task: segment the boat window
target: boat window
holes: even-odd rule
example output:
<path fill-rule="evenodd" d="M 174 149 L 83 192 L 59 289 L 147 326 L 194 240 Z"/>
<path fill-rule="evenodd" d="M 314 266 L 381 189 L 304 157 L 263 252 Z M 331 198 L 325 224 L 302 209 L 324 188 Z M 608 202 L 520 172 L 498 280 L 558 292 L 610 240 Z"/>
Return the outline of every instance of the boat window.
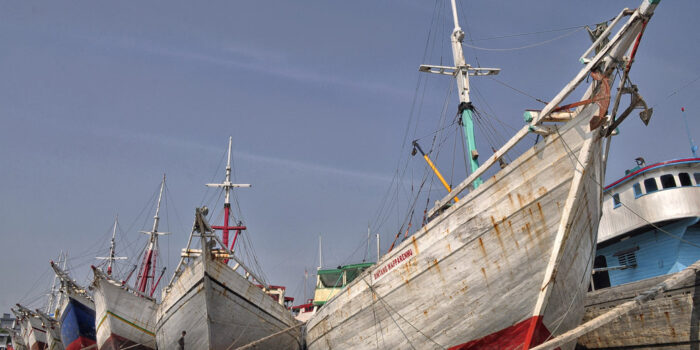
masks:
<path fill-rule="evenodd" d="M 322 287 L 326 288 L 343 287 L 343 271 L 341 270 L 331 272 L 326 272 L 322 274 L 319 274 L 320 280 Z"/>
<path fill-rule="evenodd" d="M 621 204 L 619 196 L 619 193 L 616 193 L 612 196 L 613 200 L 614 208 L 618 208 Z"/>
<path fill-rule="evenodd" d="M 635 198 L 638 198 L 643 195 L 642 188 L 641 190 L 641 186 L 639 183 L 635 183 L 633 186 L 633 187 Z"/>
<path fill-rule="evenodd" d="M 673 188 L 677 187 L 676 184 L 674 176 L 670 174 L 665 174 L 667 175 L 663 175 L 660 177 L 662 186 L 664 189 Z"/>
<path fill-rule="evenodd" d="M 644 180 L 644 184 L 646 191 L 647 194 L 658 191 L 658 187 L 655 178 L 651 178 Z"/>
<path fill-rule="evenodd" d="M 692 186 L 692 183 L 690 177 L 688 173 L 679 173 L 678 175 L 681 187 L 682 186 Z"/>
<path fill-rule="evenodd" d="M 634 251 L 630 251 L 632 252 L 627 252 L 623 254 L 617 255 L 620 266 L 625 266 L 636 267 L 637 265 L 636 255 Z"/>
<path fill-rule="evenodd" d="M 700 185 L 700 173 L 694 173 L 695 183 L 696 185 Z"/>
<path fill-rule="evenodd" d="M 365 270 L 368 268 L 366 267 L 357 267 L 355 268 L 350 268 L 346 269 L 346 273 L 347 281 L 348 284 L 354 280 L 357 276 Z"/>

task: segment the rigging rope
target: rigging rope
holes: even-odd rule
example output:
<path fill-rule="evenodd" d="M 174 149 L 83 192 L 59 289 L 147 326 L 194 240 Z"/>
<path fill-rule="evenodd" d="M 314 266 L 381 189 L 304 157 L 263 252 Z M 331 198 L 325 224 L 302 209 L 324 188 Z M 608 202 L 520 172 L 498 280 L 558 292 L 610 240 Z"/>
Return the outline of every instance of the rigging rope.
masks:
<path fill-rule="evenodd" d="M 488 48 L 480 47 L 473 45 L 463 43 L 463 45 L 471 48 L 476 50 L 493 51 L 502 52 L 513 51 L 531 48 L 547 44 L 554 41 L 567 37 L 583 29 L 585 27 L 581 27 L 577 29 L 570 32 L 557 37 L 540 42 L 527 45 L 519 47 L 511 48 Z"/>
<path fill-rule="evenodd" d="M 686 88 L 699 80 L 700 80 L 700 75 L 695 78 L 694 79 L 678 88 L 665 97 L 664 100 L 661 101 L 653 105 L 652 108 L 656 107 L 670 98 L 682 90 Z"/>
<path fill-rule="evenodd" d="M 523 91 L 505 83 L 491 76 L 489 76 L 490 79 L 498 83 L 519 93 L 523 95 L 531 98 L 538 102 L 542 103 L 543 104 L 547 106 L 548 102 L 533 96 Z"/>

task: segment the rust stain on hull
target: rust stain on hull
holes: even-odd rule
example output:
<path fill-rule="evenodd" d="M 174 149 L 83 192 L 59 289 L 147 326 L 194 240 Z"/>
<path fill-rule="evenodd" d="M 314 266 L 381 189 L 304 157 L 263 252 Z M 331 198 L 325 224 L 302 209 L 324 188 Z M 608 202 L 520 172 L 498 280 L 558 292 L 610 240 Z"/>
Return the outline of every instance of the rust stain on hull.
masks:
<path fill-rule="evenodd" d="M 478 240 L 480 248 L 485 258 L 487 255 L 483 241 L 481 237 L 479 237 Z"/>

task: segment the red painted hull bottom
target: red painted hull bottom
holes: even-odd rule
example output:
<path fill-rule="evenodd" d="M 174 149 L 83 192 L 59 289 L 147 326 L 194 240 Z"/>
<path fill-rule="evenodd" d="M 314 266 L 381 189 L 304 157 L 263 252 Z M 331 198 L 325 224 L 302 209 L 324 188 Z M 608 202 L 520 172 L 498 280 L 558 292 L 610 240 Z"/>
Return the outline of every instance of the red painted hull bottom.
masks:
<path fill-rule="evenodd" d="M 101 350 L 117 350 L 129 348 L 127 349 L 131 350 L 153 350 L 152 348 L 141 345 L 128 339 L 112 333 L 106 341 L 98 348 Z"/>
<path fill-rule="evenodd" d="M 46 343 L 41 342 L 37 342 L 33 344 L 32 344 L 30 348 L 30 350 L 44 350 L 48 349 L 48 347 Z"/>
<path fill-rule="evenodd" d="M 93 340 L 86 337 L 80 336 L 67 346 L 66 345 L 65 350 L 80 350 L 91 346 L 96 344 L 97 343 Z M 94 347 L 90 349 L 97 348 L 95 347 Z"/>
<path fill-rule="evenodd" d="M 549 338 L 550 332 L 542 322 L 542 317 L 538 316 L 526 319 L 514 325 L 501 330 L 478 339 L 473 340 L 466 343 L 450 347 L 449 350 L 522 350 L 528 334 L 529 329 L 534 325 L 530 347 L 533 347 L 542 343 Z"/>

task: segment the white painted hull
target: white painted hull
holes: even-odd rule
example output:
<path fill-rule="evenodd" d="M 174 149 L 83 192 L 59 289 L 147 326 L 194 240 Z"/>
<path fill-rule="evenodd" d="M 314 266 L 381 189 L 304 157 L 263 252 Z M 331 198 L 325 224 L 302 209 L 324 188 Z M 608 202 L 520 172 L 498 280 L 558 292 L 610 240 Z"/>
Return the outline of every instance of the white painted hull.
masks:
<path fill-rule="evenodd" d="M 57 321 L 52 327 L 47 327 L 46 338 L 49 350 L 64 350 L 64 347 L 61 341 L 60 326 Z"/>
<path fill-rule="evenodd" d="M 117 349 L 125 347 L 132 349 L 155 349 L 156 345 L 155 336 L 155 328 L 157 304 L 154 300 L 139 296 L 121 287 L 118 282 L 109 280 L 96 271 L 93 284 L 94 288 L 93 298 L 95 302 L 97 344 L 99 349 Z"/>
<path fill-rule="evenodd" d="M 307 324 L 306 342 L 309 349 L 359 349 L 363 348 L 420 349 L 445 348 L 461 345 L 463 349 L 487 348 L 520 349 L 524 343 L 524 336 L 492 335 L 500 331 L 525 332 L 535 316 L 540 316 L 544 328 L 537 328 L 534 344 L 541 342 L 551 333 L 556 335 L 577 326 L 583 314 L 583 303 L 589 281 L 599 219 L 602 192 L 600 184 L 604 169 L 599 131 L 589 132 L 588 123 L 599 107 L 589 104 L 575 119 L 560 127 L 559 132 L 547 137 L 436 218 L 388 254 L 322 307 Z M 548 284 L 544 282 L 545 274 L 558 242 L 561 259 L 555 266 L 555 274 Z M 581 192 L 575 192 L 576 167 L 586 165 L 580 178 Z M 566 204 L 572 205 L 570 225 L 561 225 Z M 548 296 L 540 296 L 544 284 L 552 290 Z M 539 297 L 542 313 L 535 312 Z M 567 202 L 568 197 L 581 196 Z M 483 338 L 489 335 L 496 339 Z"/>
<path fill-rule="evenodd" d="M 21 322 L 21 332 L 22 340 L 26 347 L 31 350 L 35 350 L 39 349 L 43 350 L 47 348 L 46 330 L 43 326 L 41 319 L 35 316 L 25 316 Z"/>
<path fill-rule="evenodd" d="M 275 301 L 263 291 L 227 266 L 217 261 L 207 261 L 197 258 L 182 271 L 169 290 L 164 291 L 161 305 L 158 307 L 156 334 L 158 349 L 176 349 L 178 340 L 183 330 L 187 332 L 185 339 L 186 349 L 202 350 L 207 349 L 219 350 L 232 349 L 254 342 L 298 324 L 289 311 Z M 300 349 L 301 335 L 298 327 L 286 333 L 271 338 L 257 345 L 254 349 Z"/>

